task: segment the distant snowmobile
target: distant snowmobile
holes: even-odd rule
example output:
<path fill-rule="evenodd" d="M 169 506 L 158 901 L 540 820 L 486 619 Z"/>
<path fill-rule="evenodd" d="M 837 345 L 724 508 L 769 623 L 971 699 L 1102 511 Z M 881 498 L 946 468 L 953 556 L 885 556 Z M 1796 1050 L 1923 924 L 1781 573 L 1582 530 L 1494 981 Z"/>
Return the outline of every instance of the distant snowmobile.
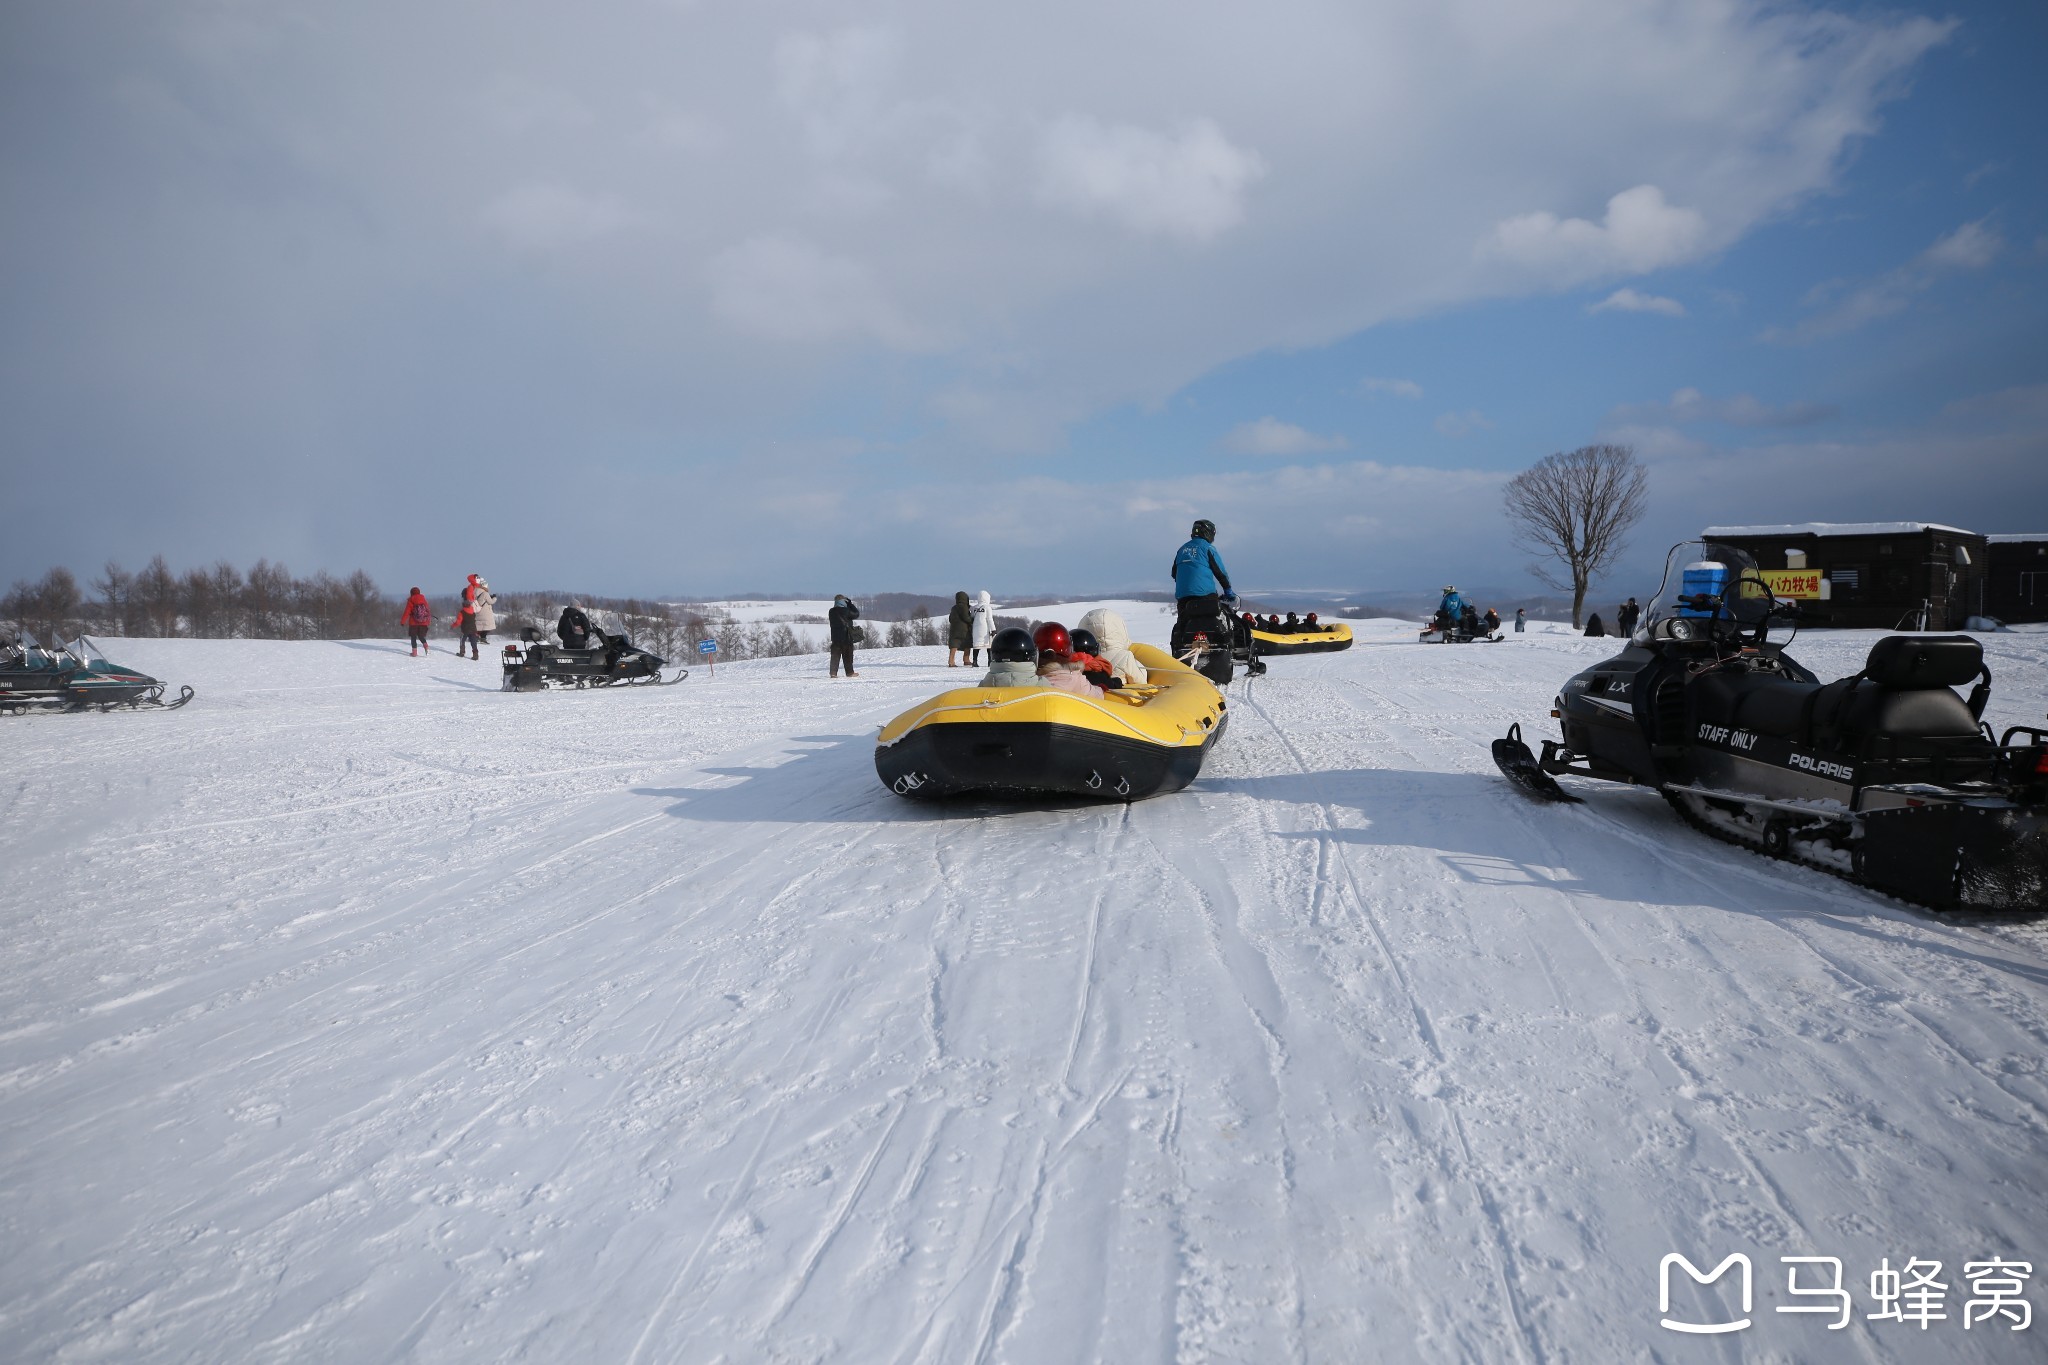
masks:
<path fill-rule="evenodd" d="M 83 637 L 57 648 L 42 646 L 30 635 L 17 640 L 0 638 L 0 713 L 19 714 L 37 710 L 64 711 L 128 709 L 174 710 L 192 700 L 194 689 L 185 685 L 175 700 L 163 701 L 167 683 L 113 663 L 90 641 Z"/>
<path fill-rule="evenodd" d="M 635 646 L 624 634 L 609 634 L 595 627 L 577 611 L 579 629 L 564 631 L 565 644 L 550 644 L 540 629 L 529 625 L 521 631 L 522 645 L 504 646 L 502 690 L 528 692 L 567 687 L 581 688 L 620 685 L 675 685 L 688 676 L 688 669 L 680 669 L 672 679 L 660 676 L 666 661 Z M 565 642 L 571 638 L 583 642 L 576 648 Z"/>
<path fill-rule="evenodd" d="M 1725 545 L 1686 541 L 1672 550 L 1657 598 L 1622 653 L 1567 680 L 1551 714 L 1562 721 L 1563 741 L 1544 741 L 1539 761 L 1514 729 L 1493 744 L 1496 763 L 1516 786 L 1536 799 L 1575 801 L 1554 779 L 1566 774 L 1655 787 L 1688 823 L 1714 836 L 1833 873 L 1906 900 L 1942 910 L 2048 910 L 2048 729 L 2014 725 L 1995 743 L 1981 721 L 1992 687 L 1979 642 L 1968 636 L 1889 636 L 1876 642 L 1858 674 L 1825 684 L 1767 639 L 1770 623 L 1797 612 L 1774 598 L 1747 554 Z M 1951 689 L 1973 683 L 1967 700 Z"/>
<path fill-rule="evenodd" d="M 1424 625 L 1419 634 L 1420 641 L 1427 643 L 1446 643 L 1499 642 L 1505 638 L 1497 629 L 1489 631 L 1483 627 L 1476 612 L 1468 608 L 1460 615 L 1455 615 L 1448 610 L 1440 609 L 1429 623 Z"/>

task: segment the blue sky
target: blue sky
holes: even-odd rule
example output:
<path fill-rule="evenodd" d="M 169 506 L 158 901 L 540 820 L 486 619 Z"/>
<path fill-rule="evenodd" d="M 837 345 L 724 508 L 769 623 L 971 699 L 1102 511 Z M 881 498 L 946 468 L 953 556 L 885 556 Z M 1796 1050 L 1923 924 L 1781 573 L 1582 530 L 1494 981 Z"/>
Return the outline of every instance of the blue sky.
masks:
<path fill-rule="evenodd" d="M 114 558 L 368 569 L 390 587 L 484 571 L 500 586 L 700 594 L 755 588 L 1052 591 L 1154 586 L 1192 515 L 1213 517 L 1238 576 L 1250 585 L 1395 590 L 1451 581 L 1534 586 L 1497 510 L 1500 481 L 1549 452 L 1603 439 L 1630 442 L 1652 468 L 1652 509 L 1613 587 L 1631 590 L 1674 538 L 1722 522 L 1926 518 L 1992 531 L 2048 530 L 2048 101 L 2038 76 L 2048 25 L 2040 7 L 1577 3 L 1065 4 L 979 14 L 931 0 L 847 4 L 640 0 L 585 15 L 542 3 L 277 6 L 194 0 L 169 5 L 7 6 L 0 21 L 0 499 L 0 582 Z"/>

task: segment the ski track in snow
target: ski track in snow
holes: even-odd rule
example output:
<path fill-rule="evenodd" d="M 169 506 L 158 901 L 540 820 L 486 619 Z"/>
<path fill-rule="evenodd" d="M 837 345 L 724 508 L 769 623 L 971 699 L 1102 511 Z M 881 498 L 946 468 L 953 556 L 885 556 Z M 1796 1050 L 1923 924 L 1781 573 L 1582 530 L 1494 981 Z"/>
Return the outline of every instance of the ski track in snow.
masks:
<path fill-rule="evenodd" d="M 883 791 L 871 766 L 875 727 L 939 687 L 973 681 L 931 649 L 865 651 L 860 681 L 826 680 L 821 657 L 737 663 L 663 691 L 501 695 L 493 667 L 377 643 L 126 641 L 113 655 L 200 691 L 180 713 L 2 720 L 6 967 L 0 989 L 0 1357 L 9 1360 L 1227 1361 L 2016 1360 L 2039 1358 L 2030 1334 L 1961 1327 L 1961 1262 L 1996 1254 L 2048 1264 L 2048 925 L 2029 919 L 1946 920 L 1694 834 L 1647 792 L 1580 786 L 1586 805 L 1538 808 L 1497 777 L 1486 746 L 1514 720 L 1539 737 L 1557 685 L 1613 647 L 1546 628 L 1488 647 L 1417 646 L 1403 623 L 1373 622 L 1349 652 L 1283 660 L 1231 688 L 1230 727 L 1187 792 L 1130 806 L 911 805 Z M 1657 1263 L 1675 1250 L 1704 1265 L 1741 1250 L 1756 1261 L 1756 1326 L 1735 1338 L 1685 1339 L 1658 1328 Z M 1926 1331 L 1863 1320 L 1869 1270 L 1917 1255 L 1947 1263 L 1950 1319 Z M 1787 1315 L 1781 1255 L 1839 1255 L 1860 1310 L 1847 1331 Z M 1994 726 L 2040 721 L 2048 656 L 2026 635 L 1989 638 Z M 1807 637 L 1794 653 L 1825 676 L 1854 672 L 1874 633 Z M 1164 609 L 1129 606 L 1138 638 L 1164 638 Z M 1713 1296 L 1680 1291 L 1675 1311 L 1712 1312 Z"/>

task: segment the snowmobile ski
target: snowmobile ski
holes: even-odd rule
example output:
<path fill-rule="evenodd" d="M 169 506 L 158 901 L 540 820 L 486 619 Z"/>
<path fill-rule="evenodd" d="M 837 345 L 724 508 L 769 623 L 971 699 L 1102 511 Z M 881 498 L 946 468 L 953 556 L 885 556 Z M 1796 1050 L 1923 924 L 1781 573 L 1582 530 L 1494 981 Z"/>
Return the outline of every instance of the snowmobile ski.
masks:
<path fill-rule="evenodd" d="M 1520 725 L 1512 724 L 1507 735 L 1492 742 L 1492 756 L 1503 774 L 1520 790 L 1531 797 L 1543 801 L 1581 804 L 1583 799 L 1565 790 L 1550 774 L 1544 771 L 1521 737 Z"/>

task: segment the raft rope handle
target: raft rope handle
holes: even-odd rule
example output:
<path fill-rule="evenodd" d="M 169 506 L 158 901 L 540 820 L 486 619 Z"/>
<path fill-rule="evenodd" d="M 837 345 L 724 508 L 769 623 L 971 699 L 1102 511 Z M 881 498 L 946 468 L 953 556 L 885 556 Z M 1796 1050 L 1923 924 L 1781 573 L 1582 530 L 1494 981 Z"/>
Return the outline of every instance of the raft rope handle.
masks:
<path fill-rule="evenodd" d="M 1038 698 L 1033 694 L 1003 700 L 987 699 L 975 703 L 935 708 L 925 711 L 919 718 L 919 724 L 930 717 L 951 712 L 996 709 Z M 1116 721 L 1142 740 L 1149 743 L 1160 743 L 1160 737 L 1146 732 L 1111 710 L 1097 706 L 1102 713 Z M 1188 736 L 1185 726 L 1179 726 L 1183 743 Z M 1076 697 L 1075 700 L 1092 702 L 1093 699 Z M 907 729 L 904 736 L 899 736 L 899 740 L 911 732 Z M 910 729 L 918 728 L 914 724 Z"/>

